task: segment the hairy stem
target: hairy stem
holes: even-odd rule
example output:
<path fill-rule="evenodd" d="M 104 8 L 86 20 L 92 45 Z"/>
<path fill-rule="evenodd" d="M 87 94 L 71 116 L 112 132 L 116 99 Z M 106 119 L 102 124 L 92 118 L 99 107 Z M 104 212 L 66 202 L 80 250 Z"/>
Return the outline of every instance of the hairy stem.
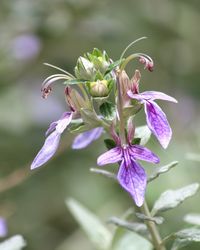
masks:
<path fill-rule="evenodd" d="M 123 107 L 122 98 L 120 82 L 120 77 L 121 71 L 119 71 L 118 70 L 116 79 L 117 83 L 117 109 L 118 113 L 119 129 L 119 134 L 121 142 L 121 145 L 125 145 L 126 143 L 125 127 L 125 123 L 123 115 Z"/>
<path fill-rule="evenodd" d="M 152 242 L 156 250 L 166 250 L 165 246 L 164 246 L 160 235 L 156 226 L 155 222 L 147 220 L 145 222 L 148 228 L 152 238 Z M 148 217 L 151 217 L 151 213 L 150 212 L 147 204 L 145 200 L 144 203 L 142 207 L 141 208 L 141 212 Z"/>

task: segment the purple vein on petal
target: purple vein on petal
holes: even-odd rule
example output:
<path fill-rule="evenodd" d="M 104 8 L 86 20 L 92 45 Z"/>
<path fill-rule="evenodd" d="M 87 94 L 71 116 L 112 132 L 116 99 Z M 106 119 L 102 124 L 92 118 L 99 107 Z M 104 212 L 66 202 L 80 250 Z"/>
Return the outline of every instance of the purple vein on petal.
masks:
<path fill-rule="evenodd" d="M 177 100 L 174 98 L 164 93 L 157 91 L 146 91 L 142 93 L 141 92 L 140 97 L 144 97 L 142 98 L 148 100 L 152 100 L 152 101 L 156 99 L 158 99 L 172 102 L 177 103 Z"/>
<path fill-rule="evenodd" d="M 146 174 L 144 170 L 140 165 L 140 164 L 134 161 L 130 162 L 133 163 L 127 167 L 125 165 L 123 160 L 119 168 L 118 175 L 118 180 L 120 184 L 126 191 L 130 193 L 130 194 L 133 198 L 137 206 L 141 207 L 144 201 L 145 192 L 147 179 Z"/>
<path fill-rule="evenodd" d="M 60 139 L 61 134 L 59 133 L 56 130 L 48 136 L 45 141 L 43 146 L 36 156 L 31 165 L 31 169 L 34 169 L 39 167 L 44 164 L 51 158 L 52 158 L 56 151 L 58 147 Z"/>
<path fill-rule="evenodd" d="M 101 127 L 97 127 L 99 128 L 95 128 L 86 132 L 84 132 L 75 137 L 74 142 L 73 140 L 72 148 L 75 149 L 81 149 L 86 147 L 95 140 L 97 140 L 101 135 L 103 131 L 103 128 Z"/>
<path fill-rule="evenodd" d="M 122 151 L 120 147 L 116 147 L 112 149 L 99 156 L 97 160 L 97 164 L 100 166 L 108 164 L 111 164 L 119 162 L 122 160 Z"/>
<path fill-rule="evenodd" d="M 135 159 L 141 160 L 153 163 L 159 163 L 160 160 L 159 159 L 152 151 L 145 147 L 138 145 L 134 145 L 130 147 L 129 150 L 130 155 Z"/>
<path fill-rule="evenodd" d="M 163 147 L 163 148 L 167 148 L 172 136 L 172 131 L 170 126 L 168 122 L 165 114 L 162 110 L 155 102 L 151 101 L 145 103 L 145 109 L 147 124 L 149 128 L 156 137 L 160 143 Z"/>

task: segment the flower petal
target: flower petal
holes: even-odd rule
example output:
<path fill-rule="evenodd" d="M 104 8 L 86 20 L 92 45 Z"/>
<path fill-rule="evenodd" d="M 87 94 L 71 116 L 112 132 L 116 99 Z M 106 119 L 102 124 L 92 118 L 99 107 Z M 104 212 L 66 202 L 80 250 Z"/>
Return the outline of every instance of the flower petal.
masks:
<path fill-rule="evenodd" d="M 157 138 L 160 143 L 163 147 L 163 148 L 167 148 L 172 136 L 172 133 L 171 128 L 168 122 L 165 114 L 162 110 L 156 103 L 152 101 L 148 101 L 145 105 L 145 109 L 147 124 L 149 128 L 152 132 Z"/>
<path fill-rule="evenodd" d="M 129 152 L 131 156 L 135 159 L 141 160 L 153 163 L 159 163 L 160 160 L 159 159 L 152 151 L 145 147 L 138 145 L 134 145 L 129 148 Z"/>
<path fill-rule="evenodd" d="M 63 132 L 69 124 L 71 122 L 73 114 L 73 112 L 65 112 L 58 121 L 55 121 L 51 123 L 48 129 L 45 134 L 46 136 L 54 130 L 56 129 L 59 134 L 63 133 Z"/>
<path fill-rule="evenodd" d="M 142 103 L 146 102 L 145 101 L 145 99 L 143 95 L 141 94 L 134 94 L 130 89 L 127 93 L 127 94 L 130 98 L 135 99 L 141 102 Z"/>
<path fill-rule="evenodd" d="M 172 102 L 177 103 L 177 100 L 174 98 L 164 93 L 156 91 L 146 91 L 140 94 L 140 95 L 144 97 L 144 99 L 148 100 L 152 100 L 152 101 L 156 99 L 158 99 Z"/>
<path fill-rule="evenodd" d="M 58 147 L 60 139 L 61 134 L 59 133 L 56 130 L 47 137 L 43 146 L 36 156 L 34 160 L 31 165 L 31 169 L 34 169 L 39 167 L 46 163 L 55 153 Z"/>
<path fill-rule="evenodd" d="M 86 132 L 84 132 L 75 137 L 74 142 L 73 140 L 72 148 L 75 149 L 81 149 L 86 147 L 92 142 L 95 140 L 97 140 L 101 135 L 103 131 L 103 128 L 101 127 L 97 127 L 99 128 L 95 128 Z"/>
<path fill-rule="evenodd" d="M 7 224 L 5 218 L 1 217 L 0 217 L 0 237 L 5 237 L 7 235 L 8 231 Z"/>
<path fill-rule="evenodd" d="M 99 156 L 97 160 L 97 164 L 100 166 L 108 164 L 116 163 L 121 161 L 122 159 L 122 151 L 120 147 L 116 147 L 106 152 L 100 156 Z"/>
<path fill-rule="evenodd" d="M 145 171 L 140 165 L 140 164 L 134 161 L 132 161 L 130 166 L 128 167 L 125 166 L 124 162 L 121 163 L 117 177 L 120 184 L 126 191 L 130 193 L 130 194 L 133 198 L 135 202 L 138 207 L 142 206 L 142 205 L 144 201 L 145 191 L 146 187 L 147 179 Z"/>

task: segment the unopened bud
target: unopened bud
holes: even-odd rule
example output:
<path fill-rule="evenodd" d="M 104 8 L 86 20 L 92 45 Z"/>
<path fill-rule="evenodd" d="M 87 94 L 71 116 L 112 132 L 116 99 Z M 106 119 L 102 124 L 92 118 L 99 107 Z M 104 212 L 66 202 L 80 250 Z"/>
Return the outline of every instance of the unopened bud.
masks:
<path fill-rule="evenodd" d="M 134 94 L 138 94 L 139 92 L 139 82 L 141 78 L 141 74 L 139 70 L 135 70 L 135 73 L 131 80 L 131 89 Z"/>
<path fill-rule="evenodd" d="M 84 100 L 82 96 L 81 96 L 77 90 L 73 89 L 68 86 L 69 87 L 66 87 L 65 91 L 67 102 L 69 106 L 73 112 L 78 111 L 82 110 L 80 109 L 83 108 L 88 108 L 89 104 L 89 101 L 88 100 Z"/>
<path fill-rule="evenodd" d="M 89 85 L 89 91 L 91 95 L 91 96 L 96 97 L 104 97 L 108 96 L 108 95 L 110 91 L 108 85 L 109 84 L 107 80 L 98 80 L 94 82 L 90 82 Z"/>
<path fill-rule="evenodd" d="M 96 71 L 92 62 L 91 62 L 87 59 L 83 57 L 79 57 L 78 62 L 77 60 L 77 64 L 75 68 L 75 74 L 77 78 L 84 80 L 90 80 L 94 75 Z"/>

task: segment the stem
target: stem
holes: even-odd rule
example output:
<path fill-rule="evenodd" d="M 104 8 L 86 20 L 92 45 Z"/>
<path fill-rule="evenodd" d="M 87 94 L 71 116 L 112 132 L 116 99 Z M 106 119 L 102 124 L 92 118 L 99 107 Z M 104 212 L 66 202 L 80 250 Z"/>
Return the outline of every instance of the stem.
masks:
<path fill-rule="evenodd" d="M 121 145 L 125 145 L 126 143 L 125 127 L 125 123 L 123 115 L 123 105 L 121 92 L 120 81 L 120 75 L 122 71 L 119 71 L 118 70 L 116 79 L 117 83 L 117 108 L 118 114 L 119 118 L 118 116 L 119 126 L 119 134 L 121 142 Z"/>
<path fill-rule="evenodd" d="M 161 238 L 157 228 L 155 222 L 146 220 L 145 222 L 148 228 L 151 235 L 153 244 L 156 250 L 166 250 L 165 246 L 164 246 Z M 150 212 L 147 204 L 145 200 L 144 203 L 142 207 L 141 208 L 141 212 L 148 217 L 151 217 L 151 213 Z"/>

